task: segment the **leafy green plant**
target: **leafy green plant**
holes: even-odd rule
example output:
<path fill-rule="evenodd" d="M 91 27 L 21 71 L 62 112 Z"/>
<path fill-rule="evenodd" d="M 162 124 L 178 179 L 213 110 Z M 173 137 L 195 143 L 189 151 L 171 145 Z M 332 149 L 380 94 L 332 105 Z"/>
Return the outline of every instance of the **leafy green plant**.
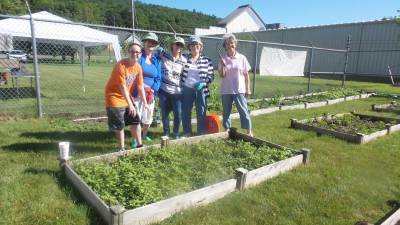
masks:
<path fill-rule="evenodd" d="M 181 145 L 170 147 L 166 149 L 151 148 L 147 153 L 130 156 L 121 157 L 116 161 L 112 163 L 98 162 L 86 162 L 78 164 L 74 167 L 77 172 L 93 190 L 97 192 L 106 203 L 111 204 L 120 204 L 127 208 L 135 208 L 179 194 L 200 188 L 224 180 L 234 177 L 234 169 L 241 167 L 251 170 L 292 156 L 296 153 L 290 149 L 285 149 L 281 150 L 264 146 L 258 148 L 247 142 L 239 141 L 238 142 L 222 140 L 211 140 L 192 145 Z"/>
<path fill-rule="evenodd" d="M 215 85 L 211 85 L 209 89 L 210 93 L 210 97 L 208 103 L 208 111 L 215 112 L 221 112 L 222 110 L 222 101 L 219 94 L 217 94 L 218 90 L 217 86 Z"/>
<path fill-rule="evenodd" d="M 355 134 L 360 133 L 367 134 L 371 133 L 385 129 L 388 124 L 395 124 L 395 122 L 386 123 L 382 121 L 376 121 L 366 118 L 361 118 L 358 116 L 351 114 L 346 114 L 342 116 L 333 116 L 325 115 L 320 119 L 314 119 L 306 123 L 313 126 L 315 126 L 330 129 L 337 131 L 351 134 Z"/>

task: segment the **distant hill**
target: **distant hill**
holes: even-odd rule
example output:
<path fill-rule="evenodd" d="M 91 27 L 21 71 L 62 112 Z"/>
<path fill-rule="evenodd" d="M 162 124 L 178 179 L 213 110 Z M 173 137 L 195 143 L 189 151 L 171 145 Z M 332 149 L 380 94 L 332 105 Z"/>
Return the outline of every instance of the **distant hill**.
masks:
<path fill-rule="evenodd" d="M 55 14 L 75 21 L 127 27 L 131 27 L 132 22 L 131 15 L 131 0 L 29 0 L 32 12 L 36 12 L 45 10 Z M 139 2 L 135 2 L 135 28 L 165 31 L 171 31 L 167 23 L 168 21 L 178 33 L 193 33 L 195 27 L 206 27 L 216 25 L 219 19 L 215 16 L 207 15 L 196 11 L 182 10 L 156 5 Z M 0 14 L 18 15 L 27 14 L 27 12 L 24 0 L 0 0 Z"/>

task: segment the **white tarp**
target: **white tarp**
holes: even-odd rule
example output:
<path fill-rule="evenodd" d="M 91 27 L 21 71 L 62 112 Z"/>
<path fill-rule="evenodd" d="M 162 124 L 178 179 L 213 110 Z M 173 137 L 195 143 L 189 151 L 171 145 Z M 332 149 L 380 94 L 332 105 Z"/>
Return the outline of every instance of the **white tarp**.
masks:
<path fill-rule="evenodd" d="M 0 51 L 9 51 L 13 49 L 13 41 L 12 36 L 8 35 L 0 34 Z"/>
<path fill-rule="evenodd" d="M 307 56 L 307 51 L 293 50 L 287 50 L 275 48 L 267 47 L 263 47 L 260 59 L 259 69 L 260 75 L 265 76 L 271 75 L 274 76 L 304 76 L 305 65 Z"/>
<path fill-rule="evenodd" d="M 118 36 L 84 26 L 80 25 L 56 23 L 56 22 L 35 21 L 34 25 L 35 27 L 35 34 L 38 42 L 48 42 L 61 44 L 66 42 L 70 45 L 82 46 L 87 47 L 92 46 L 111 45 L 114 51 L 116 60 L 119 61 L 121 58 L 121 51 L 119 43 Z M 0 34 L 10 35 L 14 37 L 31 38 L 31 32 L 30 21 L 25 19 L 18 19 L 11 18 L 0 20 Z M 70 21 L 45 11 L 32 14 L 33 18 L 37 19 L 53 21 L 70 22 Z M 30 15 L 25 15 L 21 18 L 30 18 Z"/>

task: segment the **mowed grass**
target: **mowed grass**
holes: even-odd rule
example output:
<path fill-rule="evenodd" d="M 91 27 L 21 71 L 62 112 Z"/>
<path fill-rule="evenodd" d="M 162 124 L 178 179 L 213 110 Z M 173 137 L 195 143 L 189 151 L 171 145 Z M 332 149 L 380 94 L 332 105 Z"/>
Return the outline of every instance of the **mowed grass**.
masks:
<path fill-rule="evenodd" d="M 361 219 L 375 223 L 393 208 L 389 204 L 400 200 L 400 132 L 380 138 L 365 145 L 357 145 L 328 136 L 319 136 L 315 133 L 289 128 L 291 118 L 305 119 L 326 113 L 336 113 L 352 111 L 369 112 L 372 103 L 381 104 L 389 102 L 393 99 L 381 98 L 372 98 L 363 100 L 351 101 L 331 106 L 308 110 L 283 111 L 253 118 L 255 136 L 283 145 L 296 148 L 308 148 L 312 150 L 310 164 L 296 169 L 248 190 L 231 194 L 216 202 L 200 208 L 186 210 L 160 224 L 319 224 L 353 224 Z M 56 158 L 58 153 L 57 142 L 65 140 L 72 141 L 72 154 L 75 159 L 111 152 L 115 149 L 115 141 L 112 134 L 108 132 L 105 122 L 91 122 L 78 124 L 62 119 L 26 119 L 0 123 L 0 167 L 2 174 L 0 178 L 0 224 L 101 224 L 99 217 L 66 180 L 60 172 Z M 155 136 L 160 135 L 160 129 L 153 129 Z M 234 121 L 234 126 L 239 126 L 238 121 Z"/>
<path fill-rule="evenodd" d="M 104 89 L 114 64 L 97 64 L 85 65 L 85 76 L 82 80 L 79 64 L 44 64 L 39 64 L 40 79 L 43 107 L 44 114 L 75 114 L 104 113 Z M 18 78 L 20 94 L 18 96 L 16 88 L 12 88 L 12 84 L 0 86 L 0 102 L 1 104 L 0 113 L 4 113 L 20 115 L 36 115 L 36 108 L 37 101 L 35 97 L 35 81 L 31 87 L 29 78 Z M 307 93 L 308 77 L 286 77 L 256 76 L 255 89 L 255 93 L 254 98 L 260 98 L 271 97 L 275 95 L 280 95 L 287 96 Z M 352 88 L 370 90 L 387 93 L 387 92 L 400 94 L 400 88 L 392 88 L 390 84 L 353 81 L 347 81 L 346 86 Z M 312 78 L 311 83 L 311 92 L 316 92 L 328 90 L 341 86 L 341 80 L 335 80 Z M 215 80 L 212 84 L 216 86 L 216 94 L 220 100 L 220 80 L 217 72 L 215 72 Z M 3 93 L 11 93 L 12 98 L 5 98 Z M 27 65 L 28 69 L 32 70 L 32 65 Z M 250 78 L 253 79 L 252 73 Z"/>

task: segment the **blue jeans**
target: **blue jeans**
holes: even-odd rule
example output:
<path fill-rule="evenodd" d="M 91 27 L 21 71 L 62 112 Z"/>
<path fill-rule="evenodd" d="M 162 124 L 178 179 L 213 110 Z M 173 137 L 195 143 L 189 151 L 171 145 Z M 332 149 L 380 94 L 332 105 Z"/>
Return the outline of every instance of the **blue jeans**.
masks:
<path fill-rule="evenodd" d="M 173 134 L 176 136 L 180 135 L 179 134 L 179 129 L 181 121 L 182 107 L 182 94 L 171 94 L 164 91 L 160 89 L 159 94 L 158 92 L 159 102 L 159 106 L 161 110 L 161 114 L 163 126 L 163 134 L 166 135 L 170 135 L 169 116 L 169 115 L 172 110 L 174 117 L 173 130 Z"/>
<path fill-rule="evenodd" d="M 223 96 L 222 94 L 223 114 L 223 125 L 225 129 L 227 129 L 231 127 L 231 121 L 230 116 L 233 102 L 234 101 L 240 116 L 241 126 L 242 129 L 251 129 L 251 119 L 247 104 L 247 101 L 244 95 L 245 94 L 224 94 Z"/>
<path fill-rule="evenodd" d="M 207 100 L 204 94 L 203 90 L 198 91 L 195 89 L 184 86 L 182 90 L 183 97 L 182 114 L 182 123 L 183 127 L 184 135 L 192 135 L 191 116 L 193 105 L 194 101 L 196 106 L 197 122 L 197 133 L 202 134 L 206 133 L 206 118 Z"/>

